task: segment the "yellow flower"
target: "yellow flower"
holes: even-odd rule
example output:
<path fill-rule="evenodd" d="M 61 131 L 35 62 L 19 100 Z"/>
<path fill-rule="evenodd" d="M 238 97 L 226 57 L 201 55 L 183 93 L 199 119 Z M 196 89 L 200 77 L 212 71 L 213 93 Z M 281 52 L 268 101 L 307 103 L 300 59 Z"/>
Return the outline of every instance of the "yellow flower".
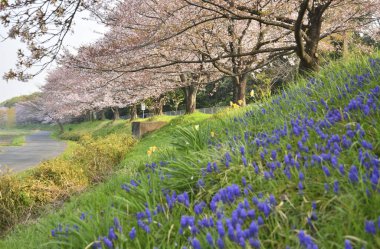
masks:
<path fill-rule="evenodd" d="M 234 109 L 236 109 L 240 107 L 238 104 L 233 103 L 231 107 Z"/>
<path fill-rule="evenodd" d="M 215 137 L 215 134 L 212 130 L 210 133 L 211 137 Z"/>
<path fill-rule="evenodd" d="M 238 100 L 238 104 L 241 106 L 243 104 L 243 100 Z"/>
<path fill-rule="evenodd" d="M 234 103 L 231 101 L 230 102 L 230 105 L 232 108 Z"/>
<path fill-rule="evenodd" d="M 152 150 L 149 149 L 147 152 L 147 155 L 150 156 L 152 155 Z"/>
<path fill-rule="evenodd" d="M 154 152 L 159 148 L 156 146 L 152 146 L 151 148 L 150 146 L 150 150 L 153 152 Z"/>
<path fill-rule="evenodd" d="M 198 132 L 199 128 L 199 125 L 195 125 L 194 127 L 196 131 L 197 130 Z"/>
<path fill-rule="evenodd" d="M 250 95 L 252 97 L 254 97 L 254 90 L 251 90 Z"/>

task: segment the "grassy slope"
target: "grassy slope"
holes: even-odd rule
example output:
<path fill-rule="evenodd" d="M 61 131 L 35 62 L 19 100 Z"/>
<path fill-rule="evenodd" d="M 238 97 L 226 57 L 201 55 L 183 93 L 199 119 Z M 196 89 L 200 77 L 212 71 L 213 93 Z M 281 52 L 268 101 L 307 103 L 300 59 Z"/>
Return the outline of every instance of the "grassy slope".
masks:
<path fill-rule="evenodd" d="M 235 183 L 242 190 L 232 203 L 217 204 L 223 216 L 222 220 L 227 234 L 226 218 L 230 218 L 233 213 L 241 213 L 238 203 L 242 203 L 247 197 L 249 207 L 256 210 L 255 223 L 258 216 L 265 217 L 260 207 L 252 204 L 251 199 L 256 198 L 263 204 L 268 204 L 270 213 L 260 228 L 259 238 L 262 248 L 285 248 L 286 244 L 293 248 L 300 248 L 299 236 L 300 230 L 305 230 L 321 248 L 342 248 L 346 239 L 357 247 L 380 248 L 379 238 L 365 232 L 364 223 L 369 220 L 376 221 L 379 216 L 380 196 L 370 179 L 374 176 L 380 152 L 379 111 L 379 99 L 374 100 L 378 109 L 372 110 L 368 116 L 357 110 L 350 111 L 348 116 L 335 122 L 330 128 L 321 128 L 323 134 L 316 132 L 314 124 L 323 120 L 326 115 L 339 115 L 353 98 L 370 91 L 380 84 L 380 68 L 371 68 L 367 58 L 353 58 L 342 64 L 331 65 L 320 73 L 316 85 L 301 80 L 282 96 L 275 96 L 260 107 L 253 106 L 234 112 L 230 115 L 218 115 L 204 121 L 196 120 L 192 124 L 200 124 L 199 132 L 193 128 L 182 130 L 182 137 L 177 132 L 182 125 L 166 127 L 144 138 L 126 158 L 125 163 L 126 167 L 106 183 L 81 196 L 75 197 L 60 211 L 43 218 L 35 225 L 21 228 L 0 243 L 0 248 L 49 248 L 54 248 L 57 242 L 63 248 L 84 248 L 101 236 L 107 235 L 115 217 L 119 218 L 123 231 L 115 242 L 121 248 L 173 248 L 174 244 L 190 246 L 194 241 L 187 228 L 180 234 L 180 221 L 182 215 L 194 216 L 194 204 L 204 201 L 208 204 L 218 191 Z M 355 132 L 348 147 L 343 149 L 342 140 L 337 143 L 338 148 L 329 157 L 337 155 L 338 165 L 342 165 L 346 173 L 342 175 L 331 159 L 325 158 L 329 149 L 327 140 L 338 134 L 340 139 L 351 130 Z M 143 229 L 137 227 L 136 213 L 145 211 L 144 202 L 152 213 L 159 203 L 166 211 L 153 216 L 153 222 L 149 227 L 151 232 L 146 234 Z M 190 197 L 190 207 L 180 204 L 176 198 L 173 209 L 169 211 L 162 189 L 174 190 L 179 194 L 186 190 Z M 200 231 L 197 238 L 206 249 L 206 233 L 210 233 L 215 243 L 218 233 L 214 228 L 197 227 Z M 141 172 L 143 160 L 149 163 L 167 161 L 169 165 Z M 141 181 L 138 188 L 131 187 L 130 194 L 121 189 L 120 184 L 128 182 L 131 177 Z M 302 127 L 300 136 L 295 134 L 297 125 L 291 126 L 290 121 L 303 123 L 307 115 L 309 124 L 307 135 Z M 372 161 L 365 160 L 370 170 L 365 169 L 358 157 L 360 151 L 367 152 Z M 49 238 L 50 231 L 59 225 L 63 224 L 63 236 Z M 155 145 L 162 151 L 151 158 L 147 158 L 146 150 Z M 243 158 L 240 153 L 242 145 L 245 149 L 244 155 L 249 164 L 257 163 L 258 174 L 252 166 L 245 167 Z M 215 221 L 217 215 L 206 207 L 204 213 L 194 218 L 212 217 Z M 356 84 L 369 69 L 374 71 L 370 79 L 362 84 Z M 358 183 L 354 184 L 347 177 L 357 175 L 352 170 L 352 164 L 358 167 Z M 228 239 L 226 234 L 224 241 L 226 248 L 238 248 L 238 244 Z M 137 228 L 137 237 L 132 241 L 127 235 L 133 226 Z M 219 168 L 206 173 L 206 164 L 216 162 Z M 224 167 L 226 151 L 232 158 L 228 169 Z M 325 159 L 320 164 L 311 162 L 312 155 Z M 373 149 L 364 149 L 363 140 L 371 142 Z M 199 179 L 205 182 L 205 187 L 196 187 Z M 64 235 L 65 225 L 70 225 L 68 237 Z M 250 225 L 249 219 L 240 225 L 244 229 Z M 277 201 L 269 206 L 270 193 Z M 177 150 L 170 147 L 169 142 L 177 142 Z M 236 225 L 233 229 L 235 235 L 240 234 Z M 287 133 L 280 136 L 286 123 Z M 321 98 L 328 103 L 327 109 L 322 103 Z M 87 218 L 79 220 L 82 211 Z M 216 133 L 215 137 L 210 137 L 210 130 Z M 316 210 L 312 209 L 312 202 L 316 202 Z M 322 166 L 326 167 L 330 173 L 324 172 Z M 276 149 L 277 156 L 270 155 Z M 285 162 L 289 154 L 290 164 Z M 142 221 L 149 224 L 146 216 Z M 79 225 L 78 232 L 73 226 Z M 350 91 L 345 90 L 345 82 Z M 275 140 L 267 140 L 274 135 Z M 302 137 L 306 137 L 301 147 Z M 257 146 L 257 141 L 265 142 Z M 212 146 L 204 146 L 210 141 Z M 320 138 L 327 134 L 327 139 Z M 310 244 L 310 240 L 302 240 Z M 282 168 L 277 167 L 277 161 Z M 300 177 L 302 171 L 304 178 Z"/>
<path fill-rule="evenodd" d="M 136 170 L 136 168 L 128 166 L 132 164 L 136 166 L 140 165 L 142 161 L 147 159 L 147 150 L 152 146 L 157 146 L 161 149 L 170 147 L 173 139 L 172 134 L 176 131 L 178 126 L 202 123 L 212 116 L 200 113 L 195 114 L 181 117 L 169 117 L 165 116 L 157 117 L 149 120 L 172 121 L 169 124 L 158 131 L 148 134 L 126 155 L 122 169 L 113 175 L 106 183 L 92 187 L 85 193 L 73 197 L 68 201 L 64 205 L 58 212 L 52 207 L 44 210 L 45 216 L 36 221 L 32 221 L 30 225 L 21 225 L 11 234 L 4 240 L 0 241 L 0 248 L 40 248 L 41 243 L 48 242 L 49 238 L 48 234 L 52 226 L 56 226 L 63 217 L 69 220 L 73 220 L 77 218 L 78 212 L 94 211 L 99 212 L 112 203 L 116 191 L 125 180 L 127 176 L 133 174 Z M 130 132 L 131 127 L 129 121 L 120 120 L 115 122 L 110 121 L 86 122 L 79 124 L 65 125 L 66 137 L 76 138 L 80 134 L 91 133 L 99 136 L 106 135 L 112 132 Z M 68 150 L 61 156 L 69 156 L 71 150 L 75 150 L 76 142 L 69 142 Z M 20 240 L 21 237 L 25 239 Z"/>

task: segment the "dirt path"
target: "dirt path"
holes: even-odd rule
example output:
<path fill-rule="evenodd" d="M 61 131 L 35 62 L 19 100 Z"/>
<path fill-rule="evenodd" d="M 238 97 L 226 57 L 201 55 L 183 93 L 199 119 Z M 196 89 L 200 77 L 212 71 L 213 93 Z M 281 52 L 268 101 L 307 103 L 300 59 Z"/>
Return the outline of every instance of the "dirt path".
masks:
<path fill-rule="evenodd" d="M 2 169 L 6 166 L 12 169 L 13 172 L 19 172 L 37 165 L 42 161 L 56 157 L 62 153 L 66 149 L 66 144 L 65 142 L 53 140 L 50 136 L 50 132 L 46 131 L 40 131 L 26 137 L 26 142 L 24 146 L 17 147 L 15 146 L 10 146 L 0 147 L 0 169 Z"/>

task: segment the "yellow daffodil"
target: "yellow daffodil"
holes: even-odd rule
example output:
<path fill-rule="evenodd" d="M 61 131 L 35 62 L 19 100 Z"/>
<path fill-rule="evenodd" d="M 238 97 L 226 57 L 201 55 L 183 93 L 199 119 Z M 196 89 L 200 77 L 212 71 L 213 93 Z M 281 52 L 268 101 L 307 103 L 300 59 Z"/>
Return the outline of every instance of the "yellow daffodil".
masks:
<path fill-rule="evenodd" d="M 211 137 L 215 137 L 215 134 L 212 130 L 210 133 Z"/>
<path fill-rule="evenodd" d="M 243 102 L 243 100 L 238 100 L 238 105 L 242 106 Z"/>
<path fill-rule="evenodd" d="M 233 103 L 231 107 L 234 109 L 236 109 L 240 107 L 238 104 Z"/>
<path fill-rule="evenodd" d="M 254 90 L 251 90 L 250 95 L 252 97 L 254 97 Z"/>

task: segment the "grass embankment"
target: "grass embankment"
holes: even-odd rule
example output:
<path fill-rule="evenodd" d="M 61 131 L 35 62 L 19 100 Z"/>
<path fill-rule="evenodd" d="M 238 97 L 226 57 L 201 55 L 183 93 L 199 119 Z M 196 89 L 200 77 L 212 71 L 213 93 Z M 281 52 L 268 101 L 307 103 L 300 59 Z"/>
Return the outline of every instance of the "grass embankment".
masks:
<path fill-rule="evenodd" d="M 46 161 L 35 167 L 17 174 L 8 171 L 0 172 L 0 231 L 2 235 L 15 224 L 27 222 L 28 219 L 37 217 L 45 212 L 46 205 L 55 205 L 62 202 L 72 195 L 81 192 L 89 186 L 100 182 L 112 174 L 119 164 L 124 158 L 125 153 L 137 142 L 130 135 L 124 134 L 121 130 L 125 131 L 131 127 L 124 126 L 120 128 L 120 134 L 112 134 L 104 133 L 102 137 L 94 137 L 91 133 L 83 134 L 77 142 L 68 141 L 67 150 L 60 156 L 54 159 Z M 28 134 L 33 131 L 15 129 L 2 132 L 20 137 L 20 133 Z M 113 125 L 107 124 L 110 128 Z"/>
<path fill-rule="evenodd" d="M 217 115 L 182 126 L 187 117 L 176 125 L 168 126 L 144 138 L 125 159 L 125 168 L 107 182 L 94 188 L 88 193 L 75 197 L 58 212 L 42 218 L 34 225 L 20 228 L 0 243 L 1 248 L 131 248 L 287 248 L 380 248 L 379 232 L 380 198 L 379 189 L 380 121 L 380 59 L 353 58 L 344 62 L 332 64 L 309 80 L 300 80 L 281 95 L 273 97 L 261 104 Z M 145 154 L 148 149 L 153 154 L 149 157 Z M 158 150 L 154 152 L 149 147 L 157 146 Z"/>
<path fill-rule="evenodd" d="M 113 197 L 115 192 L 125 180 L 126 176 L 132 175 L 137 171 L 137 167 L 129 167 L 129 165 L 141 165 L 143 161 L 148 158 L 147 151 L 151 147 L 156 147 L 161 151 L 169 149 L 173 146 L 170 144 L 176 140 L 172 135 L 180 127 L 196 123 L 198 124 L 212 116 L 200 113 L 196 113 L 192 115 L 177 117 L 169 117 L 167 116 L 157 117 L 147 120 L 169 121 L 168 125 L 155 132 L 145 135 L 143 139 L 131 148 L 121 165 L 122 169 L 112 175 L 106 183 L 90 187 L 86 192 L 79 195 L 75 195 L 68 199 L 62 208 L 57 212 L 53 207 L 43 212 L 50 213 L 45 217 L 41 218 L 32 225 L 21 225 L 4 241 L 0 241 L 0 248 L 4 247 L 9 248 L 21 248 L 25 245 L 16 238 L 20 235 L 30 239 L 28 248 L 40 248 L 41 242 L 38 231 L 55 224 L 64 216 L 70 219 L 75 219 L 78 210 L 78 206 L 92 208 L 100 211 L 113 202 Z M 65 125 L 66 132 L 64 133 L 64 137 L 76 140 L 78 136 L 85 136 L 87 130 L 99 139 L 106 137 L 112 134 L 118 136 L 131 133 L 131 129 L 129 121 L 120 120 L 115 122 L 109 121 L 88 122 L 77 124 Z M 72 154 L 78 150 L 78 142 L 69 142 L 68 150 L 58 158 L 64 158 L 67 160 L 72 160 Z M 86 153 L 91 159 L 91 153 Z"/>

